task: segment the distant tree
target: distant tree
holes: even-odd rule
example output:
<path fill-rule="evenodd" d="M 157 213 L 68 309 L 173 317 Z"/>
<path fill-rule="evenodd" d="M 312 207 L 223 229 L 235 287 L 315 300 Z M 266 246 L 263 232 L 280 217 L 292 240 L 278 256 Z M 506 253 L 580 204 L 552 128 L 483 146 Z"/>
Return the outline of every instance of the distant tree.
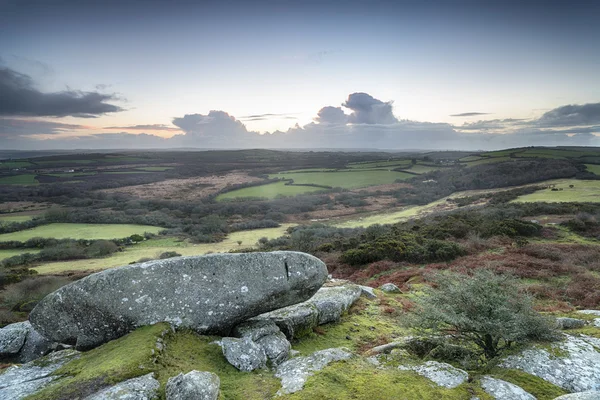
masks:
<path fill-rule="evenodd" d="M 488 270 L 477 270 L 470 276 L 447 272 L 439 273 L 432 277 L 434 286 L 426 289 L 424 294 L 415 300 L 416 306 L 409 320 L 410 324 L 418 331 L 428 336 L 451 337 L 462 342 L 475 344 L 481 349 L 484 357 L 489 360 L 497 356 L 512 344 L 532 340 L 549 340 L 554 338 L 554 331 L 549 320 L 535 311 L 532 306 L 532 297 L 521 291 L 515 278 L 507 275 L 498 275 Z"/>

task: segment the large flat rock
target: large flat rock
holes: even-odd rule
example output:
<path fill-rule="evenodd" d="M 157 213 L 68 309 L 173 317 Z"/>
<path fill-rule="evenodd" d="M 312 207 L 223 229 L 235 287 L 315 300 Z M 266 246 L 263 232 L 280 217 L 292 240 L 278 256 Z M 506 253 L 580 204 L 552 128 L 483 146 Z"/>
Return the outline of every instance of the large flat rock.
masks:
<path fill-rule="evenodd" d="M 94 274 L 59 289 L 42 300 L 30 314 L 30 320 L 35 329 L 51 340 L 62 343 L 75 343 L 78 349 L 91 348 L 126 334 L 139 326 L 150 325 L 160 322 L 168 322 L 177 327 L 191 328 L 200 333 L 213 333 L 226 335 L 233 326 L 249 318 L 277 309 L 305 301 L 312 297 L 327 279 L 327 269 L 323 262 L 308 254 L 296 252 L 272 252 L 270 253 L 218 254 L 158 260 L 111 269 Z"/>

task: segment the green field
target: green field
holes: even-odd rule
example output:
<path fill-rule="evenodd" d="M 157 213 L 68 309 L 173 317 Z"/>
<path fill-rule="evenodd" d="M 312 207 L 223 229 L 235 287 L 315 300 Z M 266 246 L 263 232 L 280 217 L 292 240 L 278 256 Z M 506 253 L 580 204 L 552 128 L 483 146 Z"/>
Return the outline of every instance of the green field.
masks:
<path fill-rule="evenodd" d="M 41 250 L 35 249 L 12 249 L 8 250 L 0 250 L 0 262 L 4 259 L 26 253 L 37 253 Z"/>
<path fill-rule="evenodd" d="M 507 161 L 511 161 L 511 157 L 507 156 L 496 156 L 498 157 L 482 158 L 480 159 L 475 161 L 464 163 L 468 166 L 483 165 L 481 164 L 498 163 Z"/>
<path fill-rule="evenodd" d="M 518 197 L 514 202 L 600 202 L 600 181 L 589 181 L 570 179 L 562 179 L 543 182 L 544 185 L 554 185 L 560 191 L 552 191 L 550 188 L 537 191 L 531 194 Z M 572 188 L 568 187 L 571 185 L 575 186 Z"/>
<path fill-rule="evenodd" d="M 0 185 L 6 184 L 25 185 L 38 185 L 39 183 L 35 178 L 35 174 L 23 174 L 21 175 L 16 175 L 4 177 L 0 177 Z"/>
<path fill-rule="evenodd" d="M 72 159 L 60 160 L 34 160 L 36 159 L 32 160 L 37 164 L 44 165 L 61 165 L 82 164 L 89 164 L 97 162 L 95 161 L 97 160 L 86 159 L 70 160 Z"/>
<path fill-rule="evenodd" d="M 480 160 L 485 157 L 483 157 L 475 155 L 471 156 L 464 157 L 459 159 L 460 162 L 470 162 Z"/>
<path fill-rule="evenodd" d="M 142 258 L 149 258 L 156 259 L 162 253 L 168 251 L 175 251 L 183 256 L 198 255 L 214 252 L 227 252 L 238 249 L 253 247 L 262 236 L 271 239 L 285 235 L 287 228 L 292 224 L 285 224 L 280 227 L 259 229 L 231 233 L 223 242 L 204 244 L 193 244 L 177 240 L 173 238 L 154 239 L 148 240 L 136 245 L 126 247 L 124 252 L 118 252 L 107 258 L 54 262 L 46 263 L 34 268 L 38 273 L 45 274 L 76 270 L 97 270 L 111 268 L 124 265 L 137 261 Z M 236 242 L 242 241 L 241 245 Z"/>
<path fill-rule="evenodd" d="M 90 171 L 88 172 L 76 172 L 70 173 L 66 172 L 64 173 L 57 173 L 43 174 L 46 175 L 56 177 L 60 177 L 60 178 L 64 177 L 83 176 L 88 176 L 95 175 L 98 173 L 95 171 Z"/>
<path fill-rule="evenodd" d="M 122 174 L 147 174 L 151 172 L 145 171 L 109 171 L 107 172 L 102 172 L 102 174 L 113 174 L 117 175 Z"/>
<path fill-rule="evenodd" d="M 301 186 L 285 185 L 286 182 L 280 181 L 282 182 L 277 182 L 263 185 L 244 188 L 235 190 L 221 194 L 216 197 L 216 201 L 222 201 L 247 198 L 264 198 L 273 199 L 279 196 L 291 196 L 325 190 L 324 188 L 305 186 Z"/>
<path fill-rule="evenodd" d="M 348 168 L 355 169 L 362 169 L 385 168 L 401 168 L 408 169 L 411 165 L 411 160 L 402 159 L 398 160 L 384 161 L 380 161 L 357 163 L 352 163 L 348 164 Z"/>
<path fill-rule="evenodd" d="M 312 184 L 331 187 L 340 187 L 348 189 L 358 188 L 384 184 L 394 183 L 397 179 L 408 179 L 415 176 L 402 172 L 383 170 L 359 170 L 357 171 L 322 172 L 310 173 L 288 173 L 284 172 L 277 174 L 270 175 L 271 178 L 276 178 L 293 179 L 295 184 Z"/>
<path fill-rule="evenodd" d="M 174 167 L 153 166 L 148 166 L 150 167 L 143 167 L 135 168 L 136 170 L 154 172 L 161 172 L 173 169 Z"/>
<path fill-rule="evenodd" d="M 24 222 L 33 219 L 34 215 L 19 215 L 4 214 L 0 215 L 0 225 L 5 224 L 7 224 L 15 222 Z"/>
<path fill-rule="evenodd" d="M 411 172 L 415 174 L 422 174 L 441 169 L 438 167 L 425 165 L 417 164 L 418 165 L 413 165 L 409 168 L 406 169 L 406 171 Z"/>
<path fill-rule="evenodd" d="M 34 165 L 27 161 L 0 161 L 0 169 L 9 169 L 18 168 L 29 167 Z"/>
<path fill-rule="evenodd" d="M 587 168 L 588 171 L 594 174 L 599 175 L 600 175 L 600 165 L 592 164 L 585 164 Z"/>
<path fill-rule="evenodd" d="M 78 239 L 107 239 L 124 238 L 136 234 L 142 234 L 145 232 L 157 233 L 165 228 L 143 225 L 117 224 L 88 224 L 66 223 L 53 223 L 26 230 L 10 233 L 0 234 L 0 242 L 7 241 L 24 241 L 36 237 L 63 239 L 67 238 Z"/>

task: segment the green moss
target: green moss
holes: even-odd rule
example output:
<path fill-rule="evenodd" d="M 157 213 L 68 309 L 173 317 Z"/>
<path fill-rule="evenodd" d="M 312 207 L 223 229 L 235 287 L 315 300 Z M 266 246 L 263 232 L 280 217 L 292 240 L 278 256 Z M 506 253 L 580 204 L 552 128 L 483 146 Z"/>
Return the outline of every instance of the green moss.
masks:
<path fill-rule="evenodd" d="M 311 399 L 330 400 L 362 400 L 389 399 L 426 400 L 430 399 L 441 400 L 468 399 L 475 395 L 482 399 L 492 399 L 475 385 L 467 383 L 453 389 L 446 389 L 438 386 L 429 380 L 411 371 L 403 371 L 396 369 L 379 369 L 364 360 L 356 358 L 348 361 L 332 363 L 308 379 L 303 390 L 299 392 L 281 397 L 282 400 L 306 400 Z"/>
<path fill-rule="evenodd" d="M 581 334 L 597 338 L 600 338 L 600 328 L 588 325 L 589 326 L 585 326 L 582 328 L 569 330 L 569 334 Z"/>
<path fill-rule="evenodd" d="M 157 367 L 153 361 L 156 351 L 156 342 L 168 328 L 168 324 L 161 323 L 140 328 L 126 336 L 112 341 L 82 354 L 80 358 L 69 362 L 57 370 L 54 375 L 62 377 L 53 384 L 27 399 L 32 400 L 71 399 L 90 394 L 106 386 L 155 371 Z"/>
<path fill-rule="evenodd" d="M 175 333 L 170 333 L 165 338 L 166 351 L 160 356 L 157 377 L 163 388 L 169 378 L 180 373 L 186 373 L 192 370 L 207 371 L 217 374 L 221 382 L 221 389 L 220 400 L 243 400 L 272 398 L 280 386 L 280 381 L 273 377 L 273 373 L 266 370 L 259 370 L 248 373 L 239 371 L 226 361 L 219 346 L 213 343 L 218 337 L 201 336 L 191 331 L 183 331 Z"/>
<path fill-rule="evenodd" d="M 319 350 L 337 347 L 344 347 L 354 351 L 361 351 L 377 345 L 389 342 L 407 333 L 400 327 L 397 317 L 385 315 L 381 308 L 380 300 L 370 301 L 361 297 L 352 307 L 339 323 L 322 325 L 309 334 L 293 344 L 293 348 L 302 354 L 307 355 Z M 390 299 L 390 307 L 401 309 L 401 305 Z"/>
<path fill-rule="evenodd" d="M 491 375 L 497 378 L 515 384 L 534 396 L 539 400 L 551 400 L 569 392 L 538 377 L 516 369 L 499 369 Z"/>

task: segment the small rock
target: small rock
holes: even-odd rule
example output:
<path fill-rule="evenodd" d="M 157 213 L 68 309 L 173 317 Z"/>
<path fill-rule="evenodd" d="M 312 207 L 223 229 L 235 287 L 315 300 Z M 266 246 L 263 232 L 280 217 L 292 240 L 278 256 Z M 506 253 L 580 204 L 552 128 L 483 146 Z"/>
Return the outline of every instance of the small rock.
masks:
<path fill-rule="evenodd" d="M 359 285 L 359 287 L 361 290 L 361 295 L 369 299 L 376 299 L 377 297 L 372 287 Z"/>
<path fill-rule="evenodd" d="M 561 330 L 574 329 L 582 328 L 586 324 L 585 320 L 578 319 L 565 317 L 561 317 L 556 319 L 556 327 Z"/>
<path fill-rule="evenodd" d="M 288 359 L 290 355 L 291 345 L 284 334 L 279 331 L 277 333 L 261 337 L 256 342 L 264 351 L 267 357 L 275 367 Z"/>
<path fill-rule="evenodd" d="M 102 390 L 85 398 L 85 400 L 151 400 L 158 399 L 160 383 L 153 377 L 153 373 L 148 374 L 121 382 L 115 385 Z"/>
<path fill-rule="evenodd" d="M 454 388 L 465 382 L 468 378 L 468 374 L 466 371 L 456 368 L 449 364 L 432 361 L 427 361 L 423 365 L 415 366 L 400 366 L 399 369 L 406 370 L 412 370 L 421 375 L 429 379 L 438 385 L 447 388 Z"/>
<path fill-rule="evenodd" d="M 383 291 L 387 293 L 400 293 L 401 291 L 395 284 L 391 283 L 386 283 L 382 285 L 381 284 L 380 289 Z"/>
<path fill-rule="evenodd" d="M 194 370 L 184 375 L 181 373 L 174 377 L 169 378 L 166 385 L 166 400 L 217 400 L 219 395 L 220 381 L 219 377 L 215 374 L 208 372 L 201 372 Z"/>
<path fill-rule="evenodd" d="M 599 400 L 600 398 L 600 391 L 584 391 L 586 392 L 582 392 L 567 394 L 563 395 L 556 398 L 553 400 Z"/>
<path fill-rule="evenodd" d="M 535 397 L 518 386 L 508 382 L 488 376 L 484 376 L 481 380 L 481 385 L 485 392 L 492 396 L 495 400 L 536 400 Z"/>
<path fill-rule="evenodd" d="M 600 318 L 595 319 L 593 321 L 593 326 L 595 327 L 599 327 L 600 329 Z"/>
<path fill-rule="evenodd" d="M 318 351 L 308 356 L 294 358 L 283 363 L 276 370 L 275 376 L 281 379 L 281 389 L 276 393 L 279 395 L 293 393 L 302 390 L 306 381 L 314 372 L 322 369 L 331 362 L 345 360 L 349 359 L 352 355 L 344 350 L 336 348 Z"/>
<path fill-rule="evenodd" d="M 55 351 L 69 348 L 70 346 L 58 344 L 47 339 L 31 327 L 24 344 L 20 351 L 18 359 L 20 363 L 26 363 L 37 359 L 53 351 Z"/>
<path fill-rule="evenodd" d="M 15 355 L 20 351 L 24 344 L 28 334 L 31 329 L 31 324 L 27 321 L 8 325 L 0 330 L 0 356 L 4 356 Z"/>
<path fill-rule="evenodd" d="M 223 353 L 228 362 L 241 371 L 249 372 L 259 368 L 265 368 L 267 359 L 264 349 L 255 343 L 248 337 L 241 339 L 229 337 L 226 337 L 221 339 L 221 345 Z"/>
<path fill-rule="evenodd" d="M 400 340 L 402 341 L 398 341 L 389 343 L 374 347 L 369 350 L 369 354 L 373 354 L 388 353 L 392 350 L 399 347 L 403 346 L 408 342 L 405 340 Z"/>
<path fill-rule="evenodd" d="M 250 319 L 238 325 L 233 328 L 232 335 L 239 338 L 250 337 L 254 341 L 266 336 L 278 333 L 280 330 L 276 324 L 272 321 L 267 319 Z"/>

